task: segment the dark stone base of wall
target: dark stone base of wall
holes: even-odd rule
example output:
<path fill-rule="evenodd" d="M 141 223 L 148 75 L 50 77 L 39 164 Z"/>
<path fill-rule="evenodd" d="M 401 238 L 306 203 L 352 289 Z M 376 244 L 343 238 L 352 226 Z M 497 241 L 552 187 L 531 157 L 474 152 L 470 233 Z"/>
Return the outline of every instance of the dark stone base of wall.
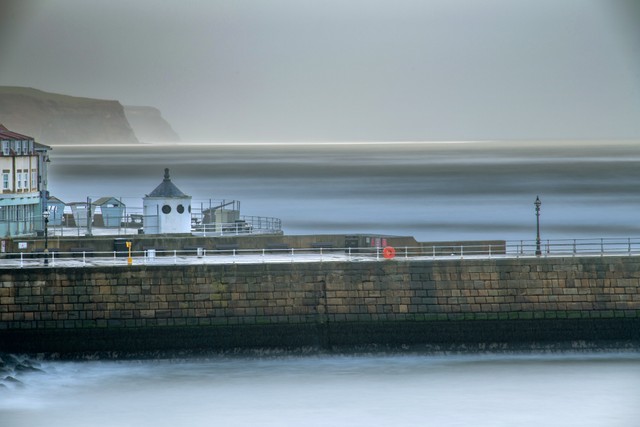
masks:
<path fill-rule="evenodd" d="M 144 353 L 207 352 L 223 352 L 256 349 L 284 349 L 291 350 L 309 348 L 324 350 L 344 349 L 370 346 L 397 347 L 469 345 L 480 349 L 485 344 L 500 344 L 499 348 L 524 348 L 528 346 L 577 341 L 596 342 L 625 342 L 637 348 L 640 344 L 640 319 L 634 318 L 618 319 L 577 319 L 535 320 L 395 322 L 301 324 L 239 325 L 230 326 L 184 327 L 124 328 L 9 330 L 0 331 L 0 351 L 16 353 L 38 353 L 55 354 L 63 358 L 74 357 L 84 354 L 98 354 L 127 356 Z"/>

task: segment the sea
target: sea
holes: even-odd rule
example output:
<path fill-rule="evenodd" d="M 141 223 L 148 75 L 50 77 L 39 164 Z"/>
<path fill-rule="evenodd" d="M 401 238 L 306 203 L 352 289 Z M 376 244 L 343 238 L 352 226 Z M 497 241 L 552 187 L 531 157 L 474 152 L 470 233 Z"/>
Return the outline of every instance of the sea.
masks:
<path fill-rule="evenodd" d="M 490 353 L 408 353 L 336 354 L 215 356 L 204 358 L 172 358 L 157 360 L 34 361 L 34 371 L 16 374 L 14 381 L 0 388 L 0 424 L 4 427 L 142 427 L 267 426 L 280 427 L 319 426 L 370 427 L 374 426 L 569 427 L 634 427 L 640 424 L 640 355 L 636 352 L 569 352 Z"/>
<path fill-rule="evenodd" d="M 169 168 L 172 181 L 183 193 L 193 196 L 193 204 L 207 207 L 208 200 L 240 200 L 242 215 L 280 217 L 286 234 L 359 234 L 413 236 L 419 241 L 498 240 L 532 240 L 536 238 L 537 219 L 534 204 L 536 197 L 540 198 L 540 233 L 543 240 L 568 239 L 627 238 L 640 236 L 640 185 L 640 141 L 511 141 L 505 142 L 415 143 L 202 143 L 71 146 L 55 146 L 50 155 L 49 174 L 49 193 L 67 203 L 108 196 L 120 198 L 128 207 L 142 207 L 142 199 L 162 181 L 165 168 Z"/>
<path fill-rule="evenodd" d="M 142 198 L 160 183 L 167 167 L 175 185 L 196 200 L 241 200 L 241 214 L 281 218 L 285 234 L 334 233 L 413 236 L 420 241 L 482 240 L 533 240 L 536 232 L 535 198 L 541 198 L 540 231 L 543 239 L 631 238 L 640 236 L 640 153 L 638 141 L 506 141 L 500 142 L 424 143 L 201 143 L 80 146 L 55 146 L 51 153 L 49 184 L 50 194 L 68 203 L 113 195 L 129 206 L 142 206 Z M 640 425 L 640 353 L 636 347 L 601 348 L 596 345 L 578 349 L 566 344 L 544 350 L 535 345 L 529 350 L 509 351 L 498 346 L 466 351 L 391 351 L 326 353 L 318 351 L 285 353 L 259 348 L 254 353 L 199 356 L 170 355 L 157 358 L 66 360 L 29 355 L 29 369 L 0 371 L 0 427 L 251 426 L 416 426 L 631 427 Z"/>

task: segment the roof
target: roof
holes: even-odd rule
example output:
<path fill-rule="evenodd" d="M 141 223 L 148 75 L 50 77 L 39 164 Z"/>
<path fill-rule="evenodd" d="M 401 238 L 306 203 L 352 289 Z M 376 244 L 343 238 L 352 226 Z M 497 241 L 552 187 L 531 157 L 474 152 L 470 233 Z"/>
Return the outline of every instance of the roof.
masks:
<path fill-rule="evenodd" d="M 191 197 L 185 194 L 180 190 L 171 182 L 168 168 L 165 168 L 164 178 L 162 182 L 150 193 L 146 197 L 174 198 L 187 198 Z"/>
<path fill-rule="evenodd" d="M 34 138 L 8 130 L 6 127 L 1 124 L 0 125 L 0 137 L 5 139 L 20 140 L 33 140 Z"/>
<path fill-rule="evenodd" d="M 47 200 L 47 204 L 55 203 L 59 203 L 64 204 L 66 203 L 54 196 L 50 196 L 45 200 Z"/>
<path fill-rule="evenodd" d="M 8 130 L 5 126 L 0 123 L 0 139 L 13 140 L 27 140 L 34 141 L 34 149 L 39 150 L 51 150 L 51 147 L 40 143 L 35 142 L 33 137 L 32 137 L 15 132 Z"/>
<path fill-rule="evenodd" d="M 117 204 L 120 206 L 125 206 L 120 200 L 114 197 L 110 196 L 106 196 L 98 199 L 95 202 L 91 203 L 97 206 L 101 206 L 107 204 Z"/>

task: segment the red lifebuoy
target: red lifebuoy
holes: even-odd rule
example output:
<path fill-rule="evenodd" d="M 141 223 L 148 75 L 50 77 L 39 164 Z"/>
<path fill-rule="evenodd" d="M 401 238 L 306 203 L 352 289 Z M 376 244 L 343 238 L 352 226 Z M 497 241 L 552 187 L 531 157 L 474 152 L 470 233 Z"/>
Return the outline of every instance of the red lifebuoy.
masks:
<path fill-rule="evenodd" d="M 395 257 L 396 252 L 394 248 L 390 246 L 386 246 L 383 250 L 383 255 L 385 259 L 391 259 Z"/>

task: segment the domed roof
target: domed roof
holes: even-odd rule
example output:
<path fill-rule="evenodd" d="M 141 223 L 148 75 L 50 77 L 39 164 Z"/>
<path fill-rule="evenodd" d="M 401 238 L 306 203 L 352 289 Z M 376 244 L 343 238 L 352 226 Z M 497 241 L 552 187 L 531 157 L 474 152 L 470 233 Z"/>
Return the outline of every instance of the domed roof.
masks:
<path fill-rule="evenodd" d="M 182 191 L 177 188 L 171 181 L 168 168 L 165 168 L 164 179 L 150 194 L 146 195 L 146 197 L 173 198 L 189 198 L 190 196 L 185 195 Z"/>

